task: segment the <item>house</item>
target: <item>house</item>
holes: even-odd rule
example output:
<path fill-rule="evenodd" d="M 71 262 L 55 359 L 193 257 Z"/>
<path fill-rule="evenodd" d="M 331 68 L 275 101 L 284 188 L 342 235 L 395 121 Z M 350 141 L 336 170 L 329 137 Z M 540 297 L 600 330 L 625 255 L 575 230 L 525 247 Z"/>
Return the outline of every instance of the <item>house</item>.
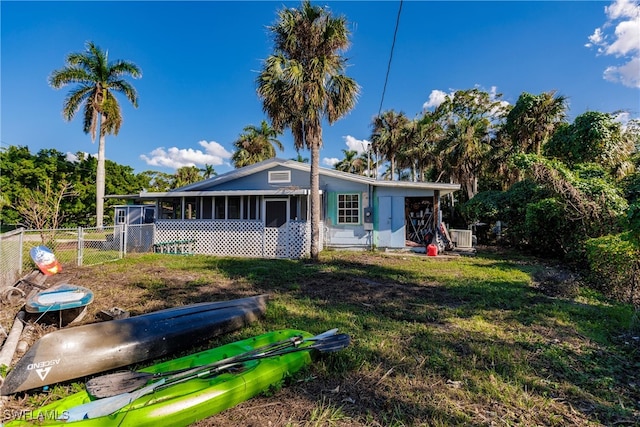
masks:
<path fill-rule="evenodd" d="M 142 212 L 138 218 L 155 218 L 154 243 L 177 240 L 194 240 L 194 253 L 256 257 L 275 257 L 296 258 L 308 256 L 310 252 L 310 165 L 292 160 L 274 158 L 167 192 L 142 192 L 136 195 L 108 197 L 126 198 L 137 204 L 115 206 L 116 224 L 129 222 L 128 212 Z M 435 235 L 434 230 L 440 229 L 440 198 L 461 189 L 458 184 L 451 184 L 378 180 L 371 178 L 320 167 L 319 177 L 321 198 L 321 237 L 320 248 L 397 249 L 420 245 L 424 247 L 425 240 Z M 155 212 L 147 212 L 151 204 Z"/>

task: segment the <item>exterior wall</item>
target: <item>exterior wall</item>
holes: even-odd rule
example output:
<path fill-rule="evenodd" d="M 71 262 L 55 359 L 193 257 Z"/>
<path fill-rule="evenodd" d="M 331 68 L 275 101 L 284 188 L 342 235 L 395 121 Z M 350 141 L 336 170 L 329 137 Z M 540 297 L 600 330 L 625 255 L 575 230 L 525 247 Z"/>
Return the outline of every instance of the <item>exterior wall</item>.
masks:
<path fill-rule="evenodd" d="M 253 174 L 237 178 L 229 181 L 217 183 L 215 186 L 198 188 L 198 191 L 210 191 L 208 190 L 219 191 L 246 190 L 271 190 L 279 188 L 277 187 L 287 188 L 291 187 L 308 188 L 310 184 L 309 179 L 309 174 L 302 171 L 277 166 L 270 169 L 257 172 Z M 291 182 L 277 184 L 269 183 L 269 172 L 276 171 L 290 171 L 291 177 Z"/>
<path fill-rule="evenodd" d="M 364 215 L 365 209 L 370 207 L 369 200 L 369 187 L 360 183 L 341 180 L 331 177 L 327 177 L 321 176 L 320 184 L 324 195 L 324 223 L 325 243 L 327 247 L 344 248 L 354 248 L 371 249 L 373 242 L 373 231 L 365 229 Z M 340 223 L 338 215 L 338 199 L 340 195 L 358 196 L 358 217 L 357 221 L 349 223 Z"/>
<path fill-rule="evenodd" d="M 114 224 L 118 225 L 122 224 L 131 225 L 151 223 L 156 216 L 155 214 L 152 218 L 145 218 L 146 212 L 148 210 L 153 210 L 155 213 L 155 205 L 118 205 L 114 207 Z"/>
<path fill-rule="evenodd" d="M 405 248 L 406 244 L 407 228 L 405 206 L 405 198 L 418 198 L 433 199 L 434 195 L 433 190 L 408 189 L 401 189 L 390 187 L 376 187 L 373 194 L 374 216 L 374 222 L 373 245 L 378 248 L 392 248 L 394 249 Z"/>
<path fill-rule="evenodd" d="M 404 195 L 393 196 L 389 195 L 383 195 L 376 198 L 374 202 L 374 245 L 379 248 L 405 248 L 405 243 L 406 231 L 404 209 L 405 198 Z"/>

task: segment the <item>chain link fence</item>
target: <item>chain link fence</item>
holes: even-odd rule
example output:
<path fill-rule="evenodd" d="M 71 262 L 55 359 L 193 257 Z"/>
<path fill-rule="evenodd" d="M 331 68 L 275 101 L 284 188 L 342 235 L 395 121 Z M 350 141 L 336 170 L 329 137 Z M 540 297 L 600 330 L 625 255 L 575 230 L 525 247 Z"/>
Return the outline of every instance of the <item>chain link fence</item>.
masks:
<path fill-rule="evenodd" d="M 121 226 L 110 227 L 63 229 L 35 230 L 20 229 L 0 235 L 0 289 L 8 286 L 12 286 L 27 272 L 33 270 L 35 266 L 29 254 L 30 249 L 39 245 L 44 245 L 51 249 L 62 266 L 71 266 L 94 265 L 116 260 L 123 258 L 128 245 L 123 244 L 128 240 L 126 227 Z M 153 238 L 153 227 L 145 233 L 136 229 L 133 234 L 140 236 L 144 235 L 152 241 L 143 249 L 144 245 L 138 243 L 137 251 L 150 251 L 152 246 Z M 139 242 L 141 237 L 133 238 L 133 242 Z"/>

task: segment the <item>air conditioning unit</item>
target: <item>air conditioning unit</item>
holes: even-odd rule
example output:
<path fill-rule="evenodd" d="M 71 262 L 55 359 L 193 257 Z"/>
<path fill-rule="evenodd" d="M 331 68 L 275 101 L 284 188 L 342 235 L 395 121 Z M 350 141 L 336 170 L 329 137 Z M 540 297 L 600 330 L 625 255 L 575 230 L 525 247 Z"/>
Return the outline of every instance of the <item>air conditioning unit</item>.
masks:
<path fill-rule="evenodd" d="M 450 229 L 449 232 L 452 240 L 456 247 L 463 248 L 472 248 L 472 231 L 468 230 Z"/>

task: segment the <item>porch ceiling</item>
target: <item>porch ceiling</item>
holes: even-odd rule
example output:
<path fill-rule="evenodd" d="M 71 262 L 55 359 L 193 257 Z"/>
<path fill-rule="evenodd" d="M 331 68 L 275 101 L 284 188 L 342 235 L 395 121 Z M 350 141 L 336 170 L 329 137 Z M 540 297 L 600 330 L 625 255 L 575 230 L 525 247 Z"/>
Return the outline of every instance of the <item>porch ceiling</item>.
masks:
<path fill-rule="evenodd" d="M 187 197 L 227 196 L 245 196 L 254 195 L 267 196 L 290 195 L 309 195 L 311 190 L 298 188 L 278 188 L 280 189 L 268 190 L 233 190 L 211 191 L 183 191 L 161 192 L 142 192 L 135 198 L 142 199 L 157 199 L 164 198 Z"/>

